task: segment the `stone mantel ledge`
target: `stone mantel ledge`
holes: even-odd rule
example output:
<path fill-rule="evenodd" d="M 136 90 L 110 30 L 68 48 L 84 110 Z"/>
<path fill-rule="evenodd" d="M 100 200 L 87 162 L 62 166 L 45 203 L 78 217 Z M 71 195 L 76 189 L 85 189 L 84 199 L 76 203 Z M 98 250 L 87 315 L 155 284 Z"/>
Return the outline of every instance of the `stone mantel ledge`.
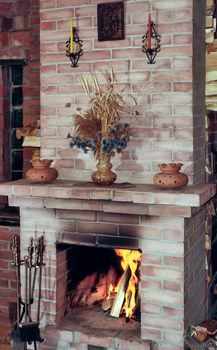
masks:
<path fill-rule="evenodd" d="M 202 206 L 210 200 L 216 193 L 216 184 L 207 184 L 188 186 L 178 190 L 165 190 L 157 188 L 155 185 L 143 184 L 119 184 L 117 183 L 107 187 L 98 186 L 90 182 L 83 182 L 64 180 L 56 180 L 50 183 L 41 183 L 33 184 L 24 179 L 15 181 L 0 184 L 0 195 L 21 197 L 25 196 L 49 198 L 68 199 L 96 200 L 132 203 L 138 204 L 167 205 L 182 207 L 198 207 Z"/>

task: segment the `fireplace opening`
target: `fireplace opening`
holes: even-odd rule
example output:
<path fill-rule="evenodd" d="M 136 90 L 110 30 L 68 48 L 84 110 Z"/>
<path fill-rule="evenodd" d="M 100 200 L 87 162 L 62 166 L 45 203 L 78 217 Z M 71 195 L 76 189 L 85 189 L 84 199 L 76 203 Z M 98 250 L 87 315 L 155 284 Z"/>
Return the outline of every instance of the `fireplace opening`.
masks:
<path fill-rule="evenodd" d="M 63 274 L 59 278 L 59 285 L 63 286 L 63 276 L 65 276 L 65 292 L 64 314 L 68 319 L 73 318 L 78 314 L 83 315 L 85 319 L 104 318 L 121 319 L 121 323 L 130 323 L 135 322 L 139 324 L 140 318 L 140 301 L 139 288 L 140 270 L 141 252 L 138 250 L 103 248 L 62 244 L 57 244 L 58 258 L 57 262 L 59 270 Z"/>

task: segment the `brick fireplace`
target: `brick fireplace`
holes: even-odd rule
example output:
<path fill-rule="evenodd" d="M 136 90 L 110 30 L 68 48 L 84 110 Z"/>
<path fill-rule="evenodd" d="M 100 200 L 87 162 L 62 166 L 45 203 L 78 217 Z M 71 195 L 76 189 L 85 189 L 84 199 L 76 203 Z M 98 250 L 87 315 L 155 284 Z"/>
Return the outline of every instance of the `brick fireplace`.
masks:
<path fill-rule="evenodd" d="M 53 183 L 41 185 L 30 185 L 25 179 L 0 185 L 0 194 L 9 196 L 9 205 L 20 208 L 21 224 L 20 228 L 22 249 L 24 253 L 31 235 L 35 238 L 44 233 L 46 244 L 46 264 L 43 285 L 41 324 L 46 341 L 39 346 L 41 350 L 183 350 L 183 332 L 186 325 L 202 321 L 206 316 L 204 231 L 205 233 L 205 205 L 215 194 L 215 185 L 205 185 L 205 151 L 204 46 L 204 30 L 205 2 L 201 0 L 185 0 L 178 2 L 163 0 L 125 0 L 125 40 L 100 43 L 97 39 L 97 4 L 104 0 L 32 0 L 32 8 L 37 10 L 40 2 L 40 91 L 41 157 L 52 159 L 59 172 L 59 179 Z M 79 315 L 73 320 L 64 319 L 66 283 L 66 250 L 73 246 L 92 247 L 99 249 L 128 248 L 142 250 L 141 275 L 139 286 L 141 297 L 141 322 L 124 324 L 119 329 L 115 319 L 109 330 L 103 325 L 111 323 L 111 319 L 103 320 L 100 326 L 80 322 Z M 88 183 L 96 161 L 88 154 L 84 154 L 75 149 L 70 149 L 67 134 L 72 131 L 72 115 L 77 107 L 85 107 L 89 99 L 84 93 L 80 80 L 80 75 L 88 76 L 95 73 L 101 85 L 106 83 L 105 73 L 109 66 L 113 68 L 118 88 L 133 95 L 136 101 L 139 117 L 134 129 L 134 134 L 126 150 L 113 159 L 113 169 L 117 174 L 119 183 L 107 188 L 100 188 Z M 153 186 L 153 175 L 158 169 L 156 165 L 163 162 L 182 162 L 184 171 L 189 177 L 189 186 L 179 191 L 162 191 Z M 162 46 L 155 65 L 148 65 L 141 49 L 141 37 L 146 31 L 149 12 L 162 38 Z M 79 62 L 79 67 L 73 70 L 65 53 L 65 43 L 69 36 L 69 26 L 71 16 L 84 44 L 84 53 Z M 37 119 L 38 112 L 38 98 L 35 104 L 37 111 L 34 112 L 34 99 L 30 101 L 25 94 L 24 100 L 31 107 L 24 119 L 33 113 L 31 121 Z M 32 76 L 38 72 L 38 64 L 34 67 L 34 55 L 29 55 L 33 68 Z M 39 50 L 32 39 L 35 54 L 38 61 Z M 22 53 L 15 58 L 24 59 L 26 55 Z M 129 120 L 133 111 L 129 111 Z"/>
<path fill-rule="evenodd" d="M 115 185 L 105 188 L 97 187 L 92 184 L 58 180 L 50 184 L 39 184 L 31 185 L 24 179 L 0 186 L 0 194 L 8 195 L 10 205 L 20 207 L 21 223 L 21 245 L 24 253 L 30 236 L 35 238 L 44 233 L 46 245 L 46 264 L 43 281 L 41 324 L 46 341 L 40 345 L 40 349 L 105 349 L 113 350 L 140 349 L 179 350 L 183 349 L 183 331 L 188 324 L 197 323 L 205 319 L 205 253 L 204 248 L 205 216 L 205 204 L 215 195 L 215 185 L 189 186 L 182 190 L 165 192 L 157 189 L 152 185 L 134 185 L 128 186 Z M 111 327 L 98 329 L 93 320 L 84 324 L 64 318 L 65 305 L 66 269 L 65 250 L 60 251 L 57 247 L 64 243 L 66 248 L 71 245 L 83 247 L 141 249 L 142 255 L 140 284 L 141 308 L 141 322 L 125 323 L 114 331 L 117 320 L 115 318 Z M 101 324 L 112 324 L 110 317 L 107 322 L 103 320 Z"/>

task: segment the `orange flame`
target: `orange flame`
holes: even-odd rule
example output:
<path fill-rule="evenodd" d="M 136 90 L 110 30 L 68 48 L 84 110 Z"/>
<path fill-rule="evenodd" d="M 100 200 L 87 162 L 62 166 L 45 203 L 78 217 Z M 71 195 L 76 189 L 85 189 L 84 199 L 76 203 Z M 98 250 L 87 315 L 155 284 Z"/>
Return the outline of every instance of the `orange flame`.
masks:
<path fill-rule="evenodd" d="M 116 254 L 121 257 L 122 257 L 121 264 L 122 267 L 124 271 L 128 268 L 129 265 L 131 273 L 131 274 L 125 294 L 125 302 L 122 309 L 125 313 L 127 318 L 128 317 L 132 317 L 133 315 L 134 309 L 136 305 L 136 288 L 139 282 L 137 275 L 136 277 L 136 273 L 138 266 L 138 265 L 141 260 L 141 254 L 142 253 L 137 250 L 115 249 Z"/>
<path fill-rule="evenodd" d="M 111 283 L 109 286 L 109 288 L 107 294 L 107 299 L 106 297 L 107 300 L 111 298 L 116 291 L 117 293 L 116 289 L 117 287 Z"/>

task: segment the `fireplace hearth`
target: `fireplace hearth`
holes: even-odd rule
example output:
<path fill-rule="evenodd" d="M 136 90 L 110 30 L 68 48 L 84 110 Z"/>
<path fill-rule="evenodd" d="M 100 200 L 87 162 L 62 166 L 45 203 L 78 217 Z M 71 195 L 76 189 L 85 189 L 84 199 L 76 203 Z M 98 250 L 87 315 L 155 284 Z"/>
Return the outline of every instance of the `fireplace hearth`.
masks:
<path fill-rule="evenodd" d="M 205 317 L 205 265 L 204 235 L 205 229 L 205 205 L 215 194 L 215 185 L 190 186 L 178 191 L 166 191 L 158 189 L 151 185 L 136 185 L 131 188 L 97 187 L 87 183 L 85 187 L 70 181 L 57 180 L 50 184 L 30 184 L 23 179 L 12 183 L 0 185 L 0 194 L 9 196 L 10 205 L 20 207 L 21 223 L 21 249 L 25 246 L 30 237 L 36 238 L 44 233 L 46 248 L 45 275 L 42 284 L 42 317 L 40 321 L 45 341 L 41 348 L 88 350 L 90 346 L 112 350 L 130 350 L 134 347 L 138 350 L 183 350 L 183 331 L 187 325 L 202 322 Z M 125 317 L 116 318 L 108 316 L 99 309 L 99 305 L 74 306 L 70 313 L 66 314 L 66 295 L 82 281 L 78 277 L 73 281 L 72 277 L 68 278 L 66 252 L 70 257 L 79 260 L 79 255 L 85 256 L 88 249 L 101 254 L 103 262 L 106 255 L 118 248 L 142 252 L 139 285 L 139 293 L 141 300 L 141 323 L 131 318 L 128 324 Z M 70 276 L 82 275 L 75 263 Z M 97 259 L 93 265 L 99 265 Z M 32 309 L 32 317 L 36 310 Z M 108 265 L 102 269 L 108 269 Z M 94 259 L 90 256 L 89 261 Z"/>

